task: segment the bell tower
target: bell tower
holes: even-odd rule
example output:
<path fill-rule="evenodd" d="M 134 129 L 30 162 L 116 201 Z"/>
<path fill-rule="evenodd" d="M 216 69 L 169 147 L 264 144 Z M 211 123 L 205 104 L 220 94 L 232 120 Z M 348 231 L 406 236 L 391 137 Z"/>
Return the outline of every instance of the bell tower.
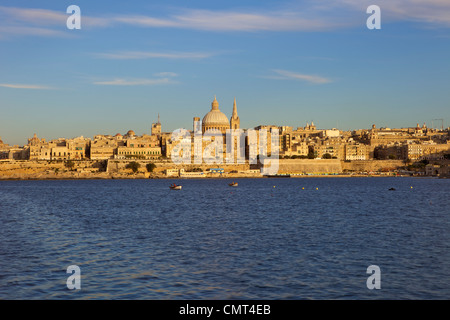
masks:
<path fill-rule="evenodd" d="M 157 136 L 161 134 L 161 126 L 159 112 L 158 114 L 158 121 L 157 123 L 153 123 L 152 126 L 151 131 L 151 135 L 157 135 Z"/>
<path fill-rule="evenodd" d="M 234 98 L 233 109 L 232 116 L 230 120 L 230 128 L 233 129 L 239 129 L 240 127 L 240 121 L 239 117 L 237 113 L 236 98 Z"/>

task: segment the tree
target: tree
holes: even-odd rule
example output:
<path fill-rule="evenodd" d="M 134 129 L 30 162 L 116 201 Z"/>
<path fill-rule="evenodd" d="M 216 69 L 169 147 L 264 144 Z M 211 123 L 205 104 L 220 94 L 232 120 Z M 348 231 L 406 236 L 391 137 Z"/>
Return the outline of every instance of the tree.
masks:
<path fill-rule="evenodd" d="M 310 159 L 314 159 L 316 157 L 314 152 L 312 151 L 310 151 L 307 156 L 309 160 Z"/>
<path fill-rule="evenodd" d="M 151 173 L 152 172 L 153 172 L 156 167 L 157 166 L 153 163 L 148 163 L 146 166 L 147 171 Z"/>
<path fill-rule="evenodd" d="M 332 157 L 329 153 L 325 153 L 322 157 L 324 159 L 331 159 Z"/>
<path fill-rule="evenodd" d="M 68 160 L 67 162 L 66 160 L 65 166 L 70 169 L 73 169 L 75 165 L 74 161 L 70 160 Z"/>
<path fill-rule="evenodd" d="M 139 170 L 140 166 L 140 164 L 134 161 L 129 163 L 128 163 L 125 168 L 130 169 L 135 173 Z"/>

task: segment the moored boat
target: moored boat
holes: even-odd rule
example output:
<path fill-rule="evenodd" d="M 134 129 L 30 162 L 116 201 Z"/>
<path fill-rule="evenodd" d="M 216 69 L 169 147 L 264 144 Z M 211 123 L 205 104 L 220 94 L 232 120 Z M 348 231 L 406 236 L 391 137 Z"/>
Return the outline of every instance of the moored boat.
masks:
<path fill-rule="evenodd" d="M 237 187 L 238 185 L 238 183 L 236 182 L 232 182 L 234 183 L 229 183 L 229 186 L 233 187 Z"/>

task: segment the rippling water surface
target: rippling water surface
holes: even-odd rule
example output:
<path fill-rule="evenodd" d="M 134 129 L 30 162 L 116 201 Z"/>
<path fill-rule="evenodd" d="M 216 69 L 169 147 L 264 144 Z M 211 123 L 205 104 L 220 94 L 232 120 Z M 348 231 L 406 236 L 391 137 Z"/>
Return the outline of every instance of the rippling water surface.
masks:
<path fill-rule="evenodd" d="M 275 178 L 271 179 L 241 179 L 237 188 L 228 187 L 229 180 L 145 180 L 3 181 L 0 185 L 0 299 L 450 299 L 450 181 L 445 179 L 405 178 Z M 77 264 L 81 270 L 81 290 L 68 290 L 66 268 Z M 381 290 L 368 290 L 366 268 L 377 264 L 381 270 Z M 172 191 L 167 188 L 171 182 L 181 182 L 184 190 Z"/>

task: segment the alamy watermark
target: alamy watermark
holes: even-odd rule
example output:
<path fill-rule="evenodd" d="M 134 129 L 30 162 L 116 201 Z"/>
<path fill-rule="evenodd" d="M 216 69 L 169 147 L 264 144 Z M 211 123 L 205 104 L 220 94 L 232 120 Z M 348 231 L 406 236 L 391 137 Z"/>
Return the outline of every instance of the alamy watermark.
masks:
<path fill-rule="evenodd" d="M 70 5 L 65 12 L 72 15 L 67 18 L 66 24 L 67 28 L 71 30 L 76 29 L 81 29 L 81 10 L 79 6 L 75 5 Z"/>
<path fill-rule="evenodd" d="M 185 129 L 178 129 L 174 131 L 171 136 L 171 140 L 173 147 L 170 153 L 173 163 L 178 164 L 199 164 L 203 163 L 210 164 L 245 164 L 247 160 L 249 164 L 257 164 L 258 160 L 262 166 L 261 174 L 277 174 L 279 166 L 279 128 L 273 128 L 269 131 L 266 129 L 257 130 L 249 129 L 245 131 L 241 129 L 226 129 L 225 134 L 221 131 L 217 129 L 210 129 L 202 132 L 200 121 L 195 121 L 193 133 Z"/>
<path fill-rule="evenodd" d="M 67 279 L 66 284 L 68 289 L 73 290 L 73 289 L 77 289 L 77 290 L 81 289 L 81 269 L 76 265 L 70 265 L 67 269 L 67 273 L 71 274 Z"/>
<path fill-rule="evenodd" d="M 381 10 L 379 6 L 375 5 L 371 5 L 367 8 L 366 12 L 367 14 L 371 14 L 371 16 L 367 19 L 366 24 L 367 28 L 371 30 L 376 29 L 381 29 Z"/>
<path fill-rule="evenodd" d="M 376 289 L 381 289 L 381 271 L 379 266 L 375 265 L 370 265 L 367 269 L 366 274 L 371 274 L 368 278 L 366 282 L 366 284 L 367 288 L 371 290 Z"/>

